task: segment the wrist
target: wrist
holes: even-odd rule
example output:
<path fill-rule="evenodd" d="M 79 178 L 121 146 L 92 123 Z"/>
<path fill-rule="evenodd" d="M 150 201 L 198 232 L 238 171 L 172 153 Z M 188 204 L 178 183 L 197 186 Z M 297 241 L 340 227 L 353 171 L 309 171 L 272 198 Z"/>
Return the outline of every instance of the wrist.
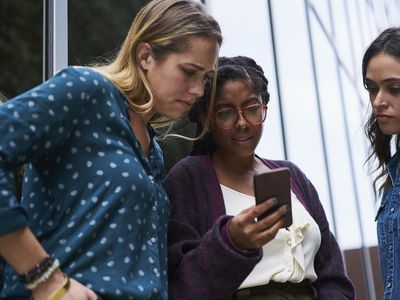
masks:
<path fill-rule="evenodd" d="M 253 256 L 258 254 L 258 249 L 248 249 L 243 245 L 239 242 L 234 239 L 234 233 L 232 233 L 232 222 L 233 218 L 232 217 L 225 225 L 223 229 L 224 233 L 223 232 L 224 237 L 223 238 L 228 245 L 237 252 L 244 256 Z"/>
<path fill-rule="evenodd" d="M 32 294 L 34 295 L 34 299 L 47 299 L 47 297 L 55 291 L 57 290 L 65 284 L 65 276 L 63 272 L 58 268 L 57 268 L 47 280 L 39 284 L 33 289 L 32 290 Z"/>
<path fill-rule="evenodd" d="M 55 271 L 55 270 L 59 268 L 60 264 L 58 260 L 53 256 L 47 256 L 45 259 L 35 265 L 35 266 L 25 273 L 20 275 L 20 281 L 24 284 L 26 288 L 32 290 L 36 288 L 40 284 L 48 280 Z"/>

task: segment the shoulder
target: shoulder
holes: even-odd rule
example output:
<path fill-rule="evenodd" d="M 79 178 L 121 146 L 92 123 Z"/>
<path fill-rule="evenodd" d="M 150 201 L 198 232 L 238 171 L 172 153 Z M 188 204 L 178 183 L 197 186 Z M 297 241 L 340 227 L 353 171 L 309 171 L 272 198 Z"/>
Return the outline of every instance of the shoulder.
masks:
<path fill-rule="evenodd" d="M 209 157 L 205 155 L 200 155 L 198 156 L 188 156 L 184 158 L 174 165 L 174 167 L 168 172 L 167 179 L 176 175 L 176 174 L 189 173 L 198 173 L 203 171 L 207 169 Z"/>
<path fill-rule="evenodd" d="M 114 86 L 104 75 L 94 68 L 81 66 L 69 66 L 60 70 L 55 74 L 53 78 L 69 81 L 67 80 L 71 80 L 72 84 L 76 84 L 77 83 L 91 85 L 94 87 L 98 87 L 108 85 Z"/>
<path fill-rule="evenodd" d="M 290 161 L 286 160 L 269 160 L 263 159 L 265 163 L 269 166 L 274 168 L 285 167 L 289 169 L 291 179 L 294 189 L 301 194 L 305 202 L 313 201 L 314 199 L 318 199 L 318 196 L 314 186 L 311 182 L 299 167 L 294 163 Z"/>
<path fill-rule="evenodd" d="M 290 161 L 286 160 L 271 160 L 263 158 L 261 158 L 268 166 L 272 166 L 276 168 L 284 167 L 288 168 L 291 174 L 291 176 L 299 177 L 299 179 L 306 180 L 307 178 L 306 176 L 300 168 L 294 163 Z"/>
<path fill-rule="evenodd" d="M 215 181 L 215 177 L 214 173 L 210 159 L 208 155 L 200 155 L 198 156 L 190 156 L 186 157 L 178 162 L 168 173 L 165 180 L 165 186 L 176 186 L 178 185 L 183 187 L 190 186 L 194 186 L 198 187 L 203 186 Z"/>

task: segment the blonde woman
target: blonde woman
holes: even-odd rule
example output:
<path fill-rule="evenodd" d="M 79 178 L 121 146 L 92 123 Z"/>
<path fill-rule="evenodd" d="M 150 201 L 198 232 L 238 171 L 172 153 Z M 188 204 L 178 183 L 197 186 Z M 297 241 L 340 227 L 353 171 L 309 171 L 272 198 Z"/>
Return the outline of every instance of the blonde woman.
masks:
<path fill-rule="evenodd" d="M 222 38 L 218 23 L 205 12 L 201 5 L 191 0 L 154 0 L 143 8 L 136 17 L 116 58 L 107 65 L 93 67 L 70 67 L 62 70 L 48 81 L 0 106 L 1 139 L 0 144 L 0 255 L 7 261 L 4 277 L 4 285 L 0 298 L 11 299 L 77 299 L 167 299 L 167 227 L 170 204 L 161 184 L 162 154 L 153 137 L 152 125 L 162 124 L 178 118 L 191 108 L 196 98 L 203 94 L 205 77 L 212 73 Z M 16 177 L 13 172 L 26 163 L 22 192 L 22 204 L 17 201 L 14 190 Z"/>

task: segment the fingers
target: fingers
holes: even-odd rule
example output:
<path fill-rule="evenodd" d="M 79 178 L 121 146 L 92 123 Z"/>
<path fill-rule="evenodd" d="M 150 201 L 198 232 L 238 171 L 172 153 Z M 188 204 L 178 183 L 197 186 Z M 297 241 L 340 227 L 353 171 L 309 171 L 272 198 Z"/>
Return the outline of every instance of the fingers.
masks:
<path fill-rule="evenodd" d="M 254 209 L 255 217 L 259 217 L 259 216 L 273 207 L 277 205 L 278 201 L 278 197 L 274 197 L 267 200 L 262 203 L 255 206 L 255 211 Z"/>
<path fill-rule="evenodd" d="M 259 247 L 260 247 L 267 243 L 273 239 L 274 239 L 276 235 L 280 228 L 282 228 L 284 222 L 282 218 L 280 220 L 267 229 L 259 233 L 258 238 Z"/>
<path fill-rule="evenodd" d="M 242 211 L 239 215 L 243 215 L 245 221 L 253 223 L 255 222 L 255 218 L 259 217 L 262 214 L 266 211 L 275 206 L 278 202 L 276 197 L 269 199 L 262 203 L 255 206 L 252 206 Z"/>
<path fill-rule="evenodd" d="M 288 209 L 287 205 L 282 205 L 282 206 L 278 208 L 278 209 L 267 216 L 263 219 L 257 222 L 258 227 L 260 231 L 263 231 L 271 227 L 284 217 L 287 212 L 288 214 Z"/>
<path fill-rule="evenodd" d="M 93 291 L 74 279 L 71 279 L 71 285 L 67 293 L 62 299 L 63 300 L 75 300 L 79 299 L 92 300 L 101 300 L 101 298 L 96 295 Z"/>
<path fill-rule="evenodd" d="M 283 225 L 283 217 L 287 212 L 287 206 L 285 205 L 279 208 L 258 222 L 255 221 L 256 218 L 276 205 L 276 199 L 269 199 L 263 203 L 244 210 L 233 218 L 229 226 L 229 233 L 234 244 L 239 248 L 245 250 L 249 250 L 261 247 L 262 246 L 274 238 L 278 231 Z"/>
<path fill-rule="evenodd" d="M 101 300 L 101 298 L 95 294 L 92 290 L 88 289 L 88 300 Z"/>

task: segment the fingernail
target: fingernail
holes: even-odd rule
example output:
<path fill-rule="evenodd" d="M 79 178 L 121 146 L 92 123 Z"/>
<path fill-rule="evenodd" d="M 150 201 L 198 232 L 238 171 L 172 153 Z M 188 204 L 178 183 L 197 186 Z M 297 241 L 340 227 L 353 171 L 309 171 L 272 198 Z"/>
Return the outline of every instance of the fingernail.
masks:
<path fill-rule="evenodd" d="M 278 198 L 277 197 L 273 197 L 272 199 L 271 197 L 271 200 L 274 205 L 278 203 Z"/>
<path fill-rule="evenodd" d="M 286 213 L 290 211 L 290 209 L 288 205 L 284 205 L 284 209 Z"/>

